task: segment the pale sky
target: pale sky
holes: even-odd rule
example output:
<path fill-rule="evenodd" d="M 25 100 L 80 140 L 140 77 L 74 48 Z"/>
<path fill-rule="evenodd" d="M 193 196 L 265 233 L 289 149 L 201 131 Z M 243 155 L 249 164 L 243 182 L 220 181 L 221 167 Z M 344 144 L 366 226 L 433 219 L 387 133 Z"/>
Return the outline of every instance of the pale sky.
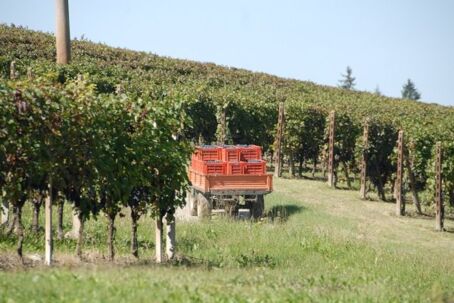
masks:
<path fill-rule="evenodd" d="M 347 65 L 351 66 L 357 83 L 356 89 L 372 91 L 378 86 L 382 93 L 389 96 L 400 97 L 402 85 L 410 77 L 422 95 L 423 101 L 454 106 L 454 0 L 345 0 L 341 1 L 327 0 L 311 1 L 283 0 L 277 1 L 255 0 L 204 1 L 200 0 L 186 1 L 169 0 L 165 1 L 143 0 L 118 1 L 96 0 L 69 0 L 71 29 L 71 36 L 79 38 L 83 35 L 88 39 L 110 45 L 151 52 L 160 55 L 237 67 L 328 85 L 336 86 Z M 0 0 L 0 22 L 25 26 L 31 29 L 54 33 L 54 0 Z"/>

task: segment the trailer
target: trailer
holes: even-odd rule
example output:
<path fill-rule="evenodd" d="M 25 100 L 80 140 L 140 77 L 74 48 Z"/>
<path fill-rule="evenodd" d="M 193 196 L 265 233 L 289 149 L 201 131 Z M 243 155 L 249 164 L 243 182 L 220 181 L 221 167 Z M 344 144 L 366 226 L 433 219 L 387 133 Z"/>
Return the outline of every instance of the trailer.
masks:
<path fill-rule="evenodd" d="M 272 191 L 272 175 L 266 173 L 266 162 L 262 160 L 261 147 L 253 145 L 226 145 L 222 146 L 205 146 L 197 147 L 192 157 L 188 174 L 191 185 L 188 191 L 186 207 L 190 215 L 202 218 L 210 217 L 214 213 L 222 213 L 234 217 L 247 217 L 258 218 L 262 216 L 264 211 L 264 196 Z"/>

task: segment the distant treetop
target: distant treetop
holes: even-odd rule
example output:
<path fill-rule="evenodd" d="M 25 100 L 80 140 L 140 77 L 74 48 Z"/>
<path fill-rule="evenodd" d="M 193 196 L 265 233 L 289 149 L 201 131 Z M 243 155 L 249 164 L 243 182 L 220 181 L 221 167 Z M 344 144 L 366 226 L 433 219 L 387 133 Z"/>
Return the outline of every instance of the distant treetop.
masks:
<path fill-rule="evenodd" d="M 343 79 L 339 80 L 339 87 L 349 90 L 353 90 L 356 84 L 355 82 L 356 78 L 352 76 L 352 70 L 350 66 L 347 66 L 346 70 L 346 74 L 342 74 Z"/>
<path fill-rule="evenodd" d="M 403 99 L 418 100 L 421 98 L 421 95 L 416 88 L 414 83 L 410 80 L 412 79 L 408 79 L 406 83 L 403 85 L 401 93 L 402 93 L 402 97 Z"/>

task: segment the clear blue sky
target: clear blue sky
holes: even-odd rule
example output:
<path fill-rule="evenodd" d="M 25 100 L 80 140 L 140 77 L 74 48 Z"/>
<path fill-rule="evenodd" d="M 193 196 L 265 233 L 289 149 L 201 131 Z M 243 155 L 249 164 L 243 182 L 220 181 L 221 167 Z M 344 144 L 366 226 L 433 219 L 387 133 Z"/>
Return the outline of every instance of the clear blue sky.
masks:
<path fill-rule="evenodd" d="M 72 38 L 84 36 L 93 41 L 136 50 L 142 50 L 162 55 L 244 68 L 296 79 L 307 80 L 326 85 L 336 86 L 347 65 L 351 66 L 357 81 L 356 89 L 372 91 L 378 86 L 385 95 L 399 97 L 402 85 L 410 77 L 421 93 L 423 101 L 454 105 L 454 1 L 448 0 L 338 0 L 301 1 L 281 0 L 277 1 L 257 0 L 202 1 L 152 0 L 109 1 L 105 0 L 69 0 Z M 26 26 L 33 29 L 54 33 L 54 0 L 0 0 L 0 22 Z"/>

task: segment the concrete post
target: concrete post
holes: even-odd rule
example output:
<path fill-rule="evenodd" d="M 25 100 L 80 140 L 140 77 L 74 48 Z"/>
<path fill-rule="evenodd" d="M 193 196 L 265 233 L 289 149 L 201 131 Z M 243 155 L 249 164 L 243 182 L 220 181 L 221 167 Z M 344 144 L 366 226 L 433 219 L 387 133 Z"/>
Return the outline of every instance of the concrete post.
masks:
<path fill-rule="evenodd" d="M 49 184 L 49 186 L 46 199 L 45 200 L 45 264 L 49 266 L 52 265 L 53 246 L 52 231 L 52 182 L 50 179 Z"/>
<path fill-rule="evenodd" d="M 162 239 L 163 233 L 163 228 L 162 217 L 158 215 L 156 219 L 155 238 L 156 261 L 158 263 L 162 263 L 163 261 L 163 243 Z"/>

